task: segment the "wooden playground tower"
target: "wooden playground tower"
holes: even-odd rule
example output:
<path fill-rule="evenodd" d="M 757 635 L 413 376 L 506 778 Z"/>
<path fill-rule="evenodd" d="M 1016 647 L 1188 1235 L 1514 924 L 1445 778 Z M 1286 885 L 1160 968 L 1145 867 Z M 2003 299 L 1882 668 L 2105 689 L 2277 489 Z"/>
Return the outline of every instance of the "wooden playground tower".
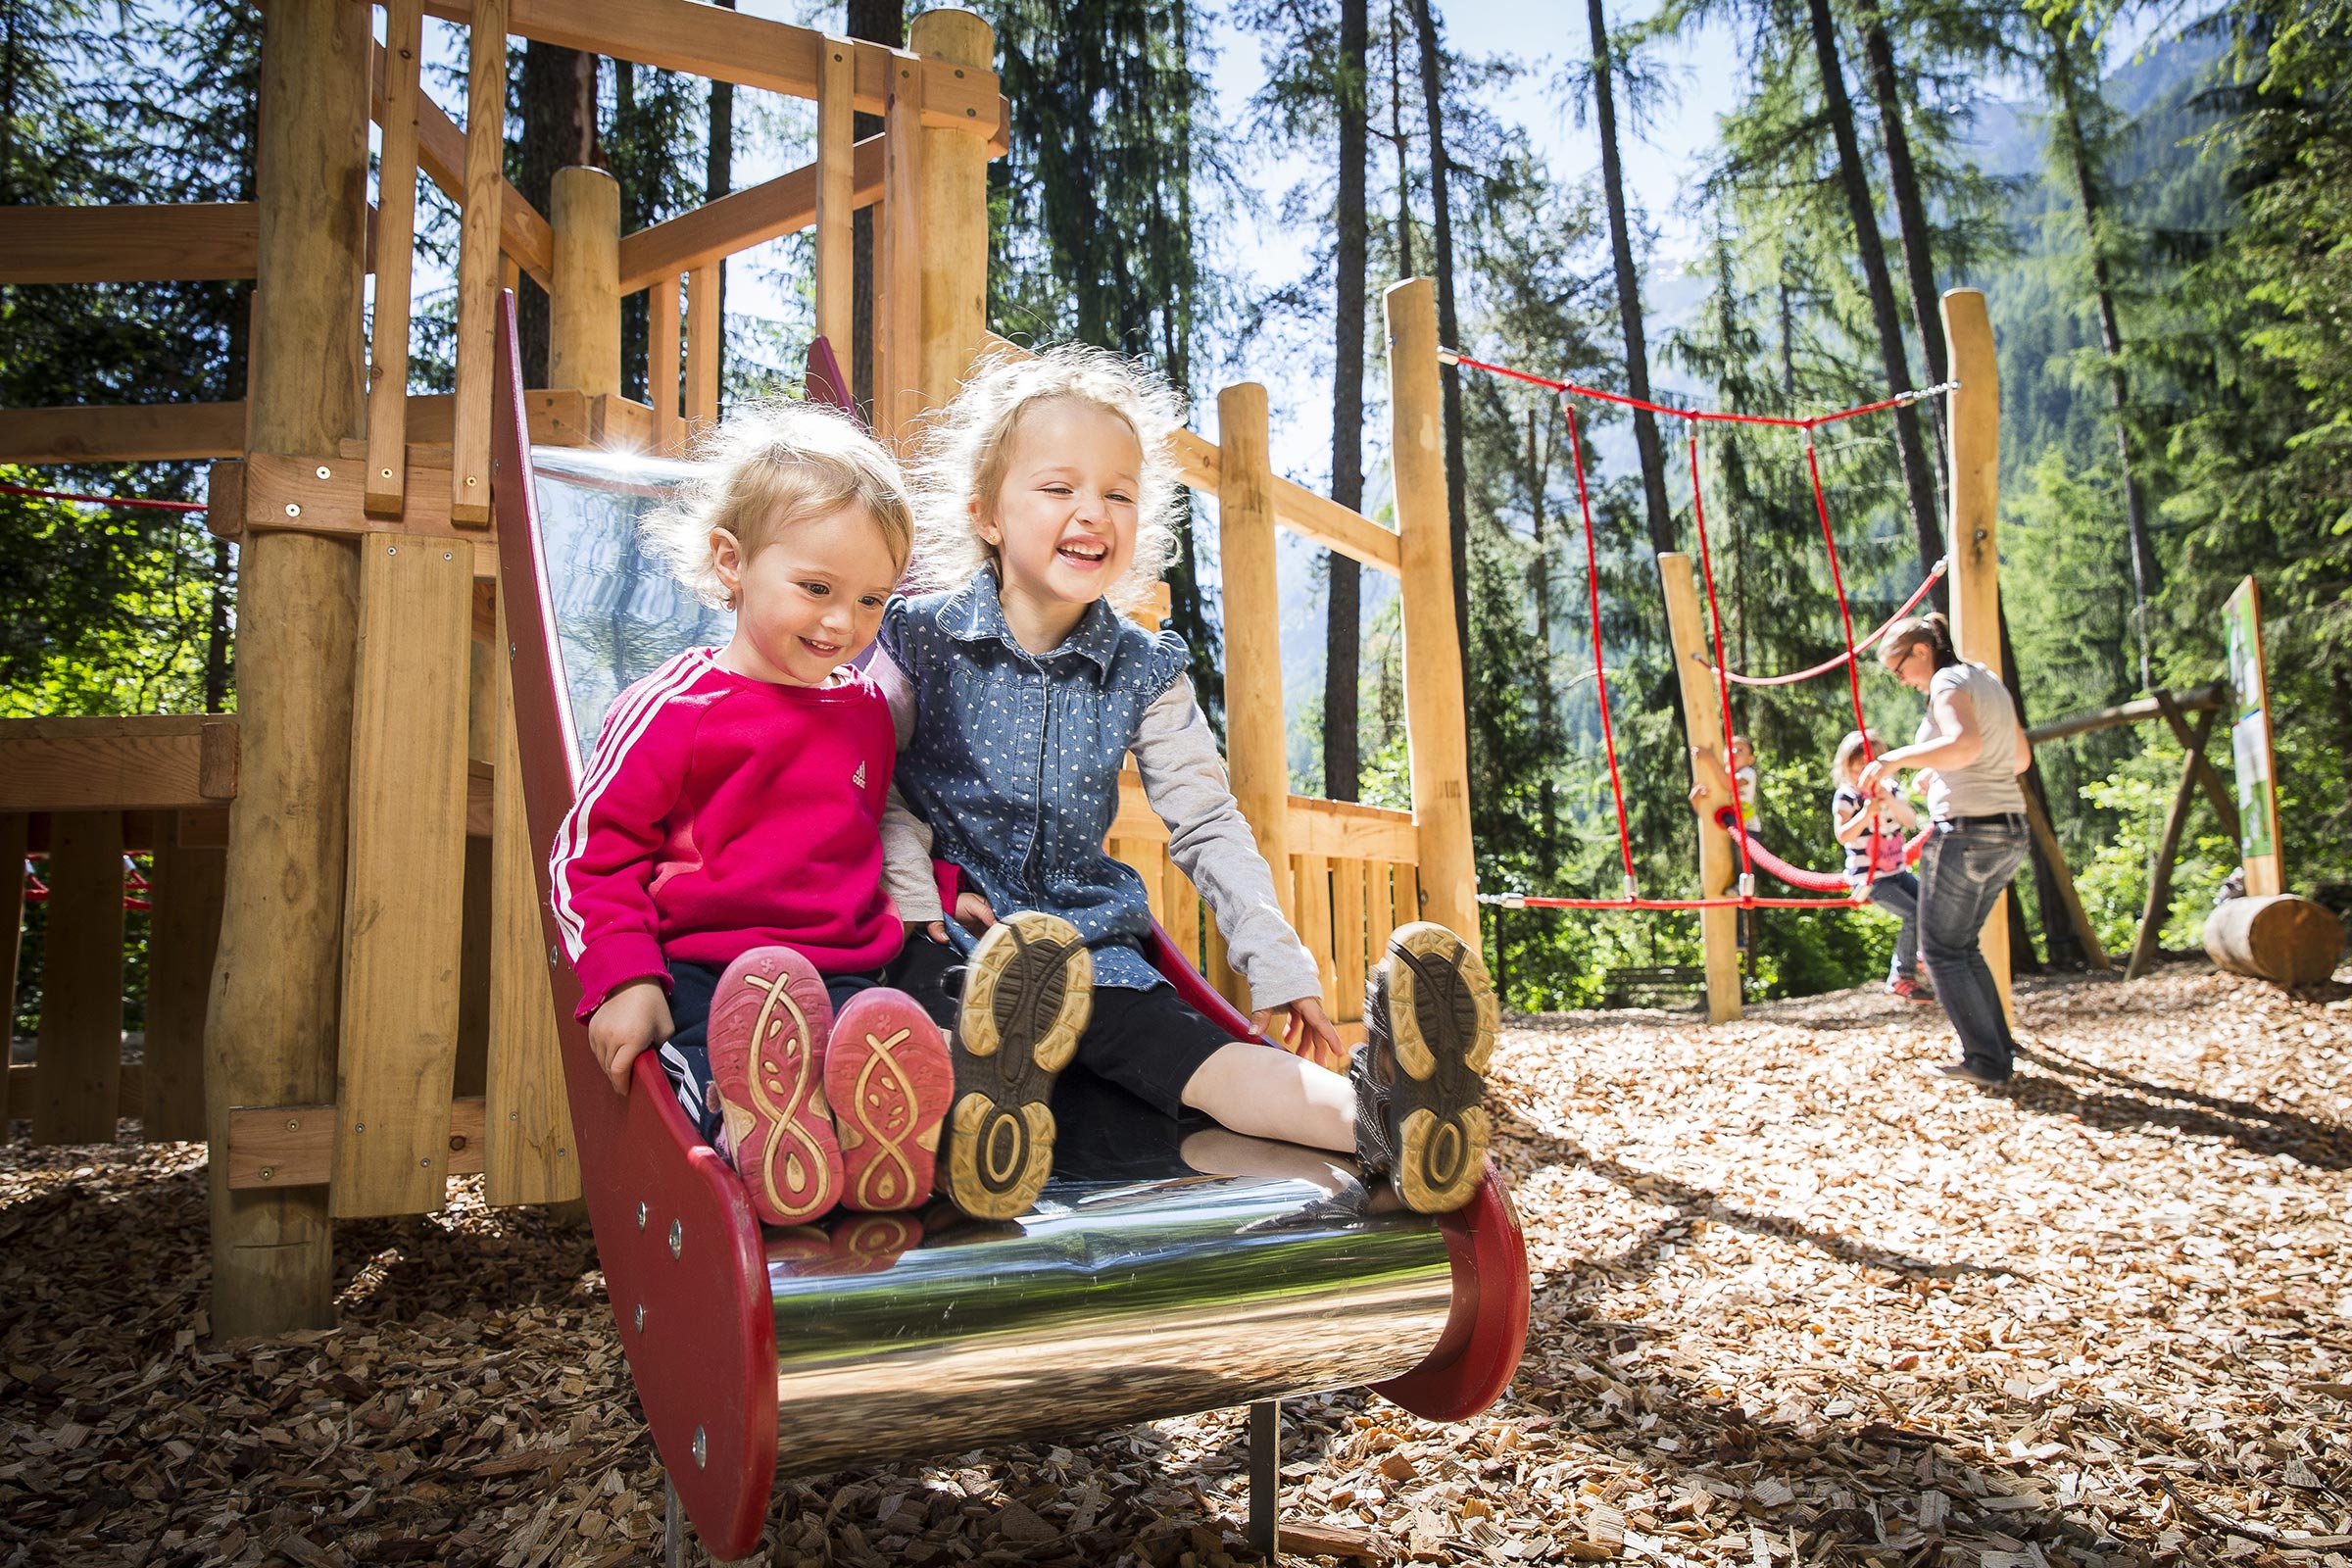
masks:
<path fill-rule="evenodd" d="M 332 1219 L 438 1209 L 450 1175 L 480 1171 L 491 1203 L 563 1202 L 578 1194 L 517 773 L 490 501 L 493 319 L 500 288 L 526 272 L 552 298 L 548 386 L 526 394 L 533 442 L 675 451 L 718 414 L 719 263 L 772 237 L 813 229 L 817 329 L 837 346 L 851 341 L 852 211 L 874 206 L 876 428 L 897 438 L 986 352 L 987 163 L 1004 144 L 991 29 L 965 11 L 926 12 L 896 50 L 674 0 L 270 0 L 260 74 L 259 197 L 253 204 L 0 210 L 0 283 L 254 279 L 248 396 L 239 404 L 14 410 L 0 416 L 0 462 L 214 461 L 210 526 L 240 544 L 236 713 L 0 722 L 0 863 L 45 843 L 52 890 L 38 1063 L 10 1073 L 7 1105 L 44 1143 L 111 1141 L 119 1114 L 141 1114 L 147 1138 L 203 1136 L 210 1144 L 214 1331 L 238 1336 L 332 1323 Z M 1186 481 L 1219 503 L 1232 783 L 1322 972 L 1328 1010 L 1355 1035 L 1367 961 L 1396 923 L 1420 916 L 1478 933 L 1439 414 L 1439 351 L 1431 287 L 1413 279 L 1388 293 L 1396 531 L 1272 475 L 1265 390 L 1246 383 L 1219 393 L 1219 444 L 1183 432 L 1174 451 Z M 507 49 L 512 34 L 815 101 L 815 162 L 635 233 L 620 234 L 617 185 L 602 170 L 562 170 L 543 216 L 502 177 Z M 1396 811 L 1290 794 L 1282 713 L 1274 531 L 1278 524 L 1400 579 L 1413 810 Z M 406 395 L 417 173 L 461 204 L 455 394 Z M 1228 996 L 1241 990 L 1131 775 L 1110 846 L 1145 874 L 1155 911 Z M 121 1063 L 122 850 L 155 853 L 146 1057 L 135 1076 Z M 424 15 L 467 26 L 472 60 L 461 127 L 418 90 Z M 621 396 L 620 302 L 651 294 L 650 406 Z M 382 126 L 380 173 L 369 199 L 369 119 Z M 853 114 L 881 116 L 880 134 L 853 140 Z"/>

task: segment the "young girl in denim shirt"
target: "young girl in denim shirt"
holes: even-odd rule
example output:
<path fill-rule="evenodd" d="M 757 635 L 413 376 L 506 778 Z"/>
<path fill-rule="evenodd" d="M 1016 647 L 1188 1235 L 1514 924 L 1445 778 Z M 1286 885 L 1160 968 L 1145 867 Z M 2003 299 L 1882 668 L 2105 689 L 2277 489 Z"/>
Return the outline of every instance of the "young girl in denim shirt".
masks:
<path fill-rule="evenodd" d="M 956 1047 L 956 1100 L 945 1149 L 947 1189 L 960 1208 L 991 1218 L 1024 1211 L 1051 1170 L 1053 1075 L 1072 1059 L 1172 1114 L 1191 1106 L 1237 1132 L 1358 1153 L 1414 1208 L 1439 1212 L 1467 1202 L 1483 1168 L 1490 1127 L 1481 1100 L 1498 1013 L 1479 956 L 1445 928 L 1417 922 L 1396 930 L 1367 991 L 1367 1036 L 1342 1076 L 1340 1038 L 1321 1007 L 1317 965 L 1283 917 L 1272 874 L 1234 800 L 1176 634 L 1148 632 L 1119 613 L 1149 591 L 1172 554 L 1177 480 L 1164 447 L 1181 420 L 1174 396 L 1152 375 L 1105 352 L 1066 346 L 1030 360 L 1004 356 L 983 366 L 926 433 L 913 580 L 935 588 L 887 607 L 871 671 L 890 699 L 901 744 L 897 782 L 955 876 L 934 891 L 899 869 L 891 887 L 909 922 L 935 917 L 970 957 Z M 1105 853 L 1123 760 L 1133 753 L 1149 802 L 1169 825 L 1169 855 L 1200 890 L 1251 992 L 1256 1029 L 1287 1004 L 1289 1051 L 1235 1038 L 1180 1000 L 1144 954 L 1152 921 L 1141 877 Z"/>

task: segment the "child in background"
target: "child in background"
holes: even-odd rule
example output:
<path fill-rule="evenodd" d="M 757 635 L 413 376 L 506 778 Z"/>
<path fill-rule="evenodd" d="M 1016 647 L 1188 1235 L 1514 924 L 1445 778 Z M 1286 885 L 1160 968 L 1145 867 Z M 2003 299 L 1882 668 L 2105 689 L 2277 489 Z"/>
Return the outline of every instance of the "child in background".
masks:
<path fill-rule="evenodd" d="M 1886 743 L 1874 732 L 1851 731 L 1841 740 L 1834 759 L 1833 821 L 1836 837 L 1845 852 L 1845 873 L 1854 892 L 1895 914 L 1900 923 L 1886 989 L 1890 994 L 1913 1002 L 1934 1002 L 1933 993 L 1920 981 L 1918 959 L 1919 880 L 1905 867 L 1905 836 L 1920 825 L 1916 809 L 1886 782 L 1867 800 L 1856 782 L 1866 750 L 1876 754 Z"/>
<path fill-rule="evenodd" d="M 1357 1153 L 1415 1209 L 1440 1212 L 1466 1203 L 1481 1178 L 1490 1131 L 1483 1082 L 1498 1012 L 1479 956 L 1450 931 L 1418 921 L 1397 929 L 1367 992 L 1367 1035 L 1343 1078 L 1341 1041 L 1320 1005 L 1317 965 L 1285 920 L 1270 870 L 1235 802 L 1176 634 L 1148 632 L 1118 612 L 1148 592 L 1171 555 L 1178 481 L 1164 451 L 1180 413 L 1164 382 L 1109 353 L 1066 346 L 1032 359 L 1000 358 L 980 368 L 928 432 L 914 576 L 938 590 L 891 602 L 873 667 L 900 720 L 900 786 L 956 874 L 939 906 L 906 910 L 910 919 L 944 915 L 956 942 L 973 947 L 958 1037 L 946 1182 L 958 1207 L 991 1219 L 1024 1211 L 1049 1171 L 1054 1122 L 1046 1102 L 1056 1071 L 1073 1059 L 1171 1115 L 1192 1106 L 1236 1132 Z M 1170 827 L 1170 856 L 1199 888 L 1253 996 L 1255 1029 L 1287 1004 L 1289 1051 L 1233 1036 L 1183 1002 L 1145 956 L 1152 921 L 1142 879 L 1103 849 L 1118 805 L 1120 764 L 1133 752 L 1148 800 Z"/>
<path fill-rule="evenodd" d="M 812 1221 L 834 1207 L 908 1209 L 929 1198 L 951 1069 L 939 1026 L 900 986 L 935 993 L 953 955 L 905 929 L 883 883 L 883 829 L 896 749 L 887 700 L 850 662 L 871 642 L 911 545 L 910 515 L 895 463 L 848 419 L 811 407 L 782 404 L 738 415 L 710 439 L 698 474 L 646 529 L 650 545 L 701 598 L 737 612 L 729 643 L 681 653 L 616 699 L 552 854 L 554 907 L 581 987 L 590 1044 L 617 1093 L 627 1094 L 632 1060 L 653 1046 L 688 1117 L 742 1176 L 756 1213 L 769 1226 Z"/>
<path fill-rule="evenodd" d="M 1735 734 L 1731 741 L 1732 776 L 1740 807 L 1740 819 L 1751 829 L 1757 827 L 1761 807 L 1760 779 L 1752 744 L 1745 734 Z"/>

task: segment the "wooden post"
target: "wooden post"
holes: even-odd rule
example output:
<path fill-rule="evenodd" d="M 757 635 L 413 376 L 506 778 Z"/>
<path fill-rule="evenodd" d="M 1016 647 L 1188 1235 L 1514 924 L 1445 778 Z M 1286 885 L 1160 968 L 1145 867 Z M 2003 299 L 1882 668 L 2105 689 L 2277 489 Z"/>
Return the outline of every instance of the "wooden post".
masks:
<path fill-rule="evenodd" d="M 852 355 L 854 288 L 854 62 L 850 40 L 827 35 L 820 46 L 817 104 L 817 184 L 814 234 L 814 300 L 816 328 L 846 368 Z"/>
<path fill-rule="evenodd" d="M 190 1140 L 204 1137 L 203 1035 L 211 978 L 219 947 L 225 853 L 220 847 L 180 845 L 177 811 L 154 812 L 150 881 L 151 911 L 142 1082 L 142 1130 L 147 1141 Z"/>
<path fill-rule="evenodd" d="M 1735 859 L 1730 834 L 1717 820 L 1717 809 L 1730 804 L 1727 766 L 1706 742 L 1717 736 L 1708 716 L 1720 713 L 1720 695 L 1711 678 L 1705 634 L 1690 557 L 1681 553 L 1665 553 L 1657 556 L 1669 626 L 1671 651 L 1692 741 L 1691 773 L 1694 786 L 1703 792 L 1694 804 L 1698 836 L 1700 898 L 1725 898 L 1733 892 Z M 1707 987 L 1708 1022 L 1736 1021 L 1741 1014 L 1737 907 L 1723 906 L 1698 910 Z"/>
<path fill-rule="evenodd" d="M 1268 406 L 1265 388 L 1252 382 L 1224 388 L 1218 395 L 1220 461 L 1218 498 L 1226 661 L 1227 754 L 1234 795 L 1273 873 L 1286 917 L 1296 918 L 1298 901 L 1290 870 L 1287 826 L 1289 785 L 1282 679 Z"/>
<path fill-rule="evenodd" d="M 212 1158 L 213 1332 L 226 1338 L 332 1325 L 332 1261 L 326 1189 L 233 1191 L 226 1185 L 231 1107 L 325 1102 L 334 1093 L 356 613 L 356 549 L 347 540 L 257 529 L 242 541 L 238 589 L 240 784 L 233 803 L 220 952 L 206 1022 L 205 1086 Z M 257 287 L 248 406 L 248 445 L 257 452 L 321 455 L 362 430 L 362 320 L 370 11 L 343 0 L 273 0 L 266 12 L 260 89 Z"/>
<path fill-rule="evenodd" d="M 1481 940 L 1468 795 L 1466 718 L 1462 706 L 1461 655 L 1455 624 L 1434 290 L 1428 278 L 1413 278 L 1392 285 L 1384 296 L 1390 367 L 1395 505 L 1398 530 L 1404 687 L 1411 792 L 1416 830 L 1421 917 L 1443 924 L 1474 948 Z"/>
<path fill-rule="evenodd" d="M 452 467 L 450 520 L 461 525 L 487 526 L 490 520 L 490 431 L 496 304 L 499 281 L 499 229 L 505 188 L 503 121 L 507 88 L 507 0 L 473 0 L 469 36 L 464 203 L 461 216 Z"/>
<path fill-rule="evenodd" d="M 549 386 L 596 395 L 617 396 L 621 389 L 620 299 L 617 285 L 621 196 L 615 178 L 601 169 L 573 166 L 557 171 L 552 179 L 550 209 L 553 250 L 549 351 Z"/>
<path fill-rule="evenodd" d="M 718 365 L 722 327 L 719 295 L 721 263 L 713 263 L 689 270 L 686 312 L 686 341 L 684 365 L 686 428 L 689 440 L 716 424 L 719 414 Z"/>
<path fill-rule="evenodd" d="M 2185 823 L 2198 787 L 2197 764 L 2214 722 L 2214 710 L 2201 712 L 2192 730 L 2181 774 L 2151 861 L 2149 885 L 2137 937 L 2124 976 L 2128 980 L 2136 979 L 2147 973 L 2159 952 L 2161 932 L 2169 917 L 2172 876 Z"/>
<path fill-rule="evenodd" d="M 884 195 L 876 221 L 875 317 L 873 429 L 886 441 L 898 441 L 921 410 L 923 252 L 928 239 L 919 226 L 923 216 L 921 100 L 922 80 L 909 62 L 897 61 L 890 67 L 891 82 L 884 122 Z"/>
<path fill-rule="evenodd" d="M 662 457 L 680 457 L 686 446 L 686 430 L 680 403 L 681 375 L 680 297 L 677 277 L 658 279 L 649 289 L 649 335 L 648 395 L 655 412 L 656 449 Z"/>
<path fill-rule="evenodd" d="M 917 381 L 926 407 L 941 407 L 955 395 L 984 339 L 989 242 L 988 141 L 963 127 L 922 128 L 916 174 L 919 233 L 920 346 Z M 942 8 L 916 16 L 908 26 L 908 47 L 916 55 L 961 67 L 987 69 L 993 65 L 993 30 L 983 19 L 968 11 Z"/>
<path fill-rule="evenodd" d="M 112 1143 L 116 1135 L 122 1048 L 123 946 L 122 874 L 123 831 L 121 811 L 58 812 L 50 817 L 49 884 L 37 1076 L 31 1113 L 31 1137 L 36 1144 Z"/>
<path fill-rule="evenodd" d="M 1958 656 L 2001 676 L 1997 547 L 1999 426 L 1999 381 L 1992 335 L 1983 292 L 1972 289 L 1951 289 L 1942 294 L 1943 324 L 1949 346 L 1951 373 L 1961 385 L 1949 396 L 1950 486 L 1949 591 L 1953 639 Z M 1995 900 L 1979 943 L 2010 1019 L 2014 1022 L 2006 893 Z"/>
<path fill-rule="evenodd" d="M 0 992 L 0 1000 L 5 1000 L 5 1011 L 0 1013 L 0 1039 L 13 1036 L 17 991 L 17 973 L 21 954 L 24 902 L 24 857 L 27 846 L 29 817 L 25 812 L 0 812 L 0 907 L 10 911 L 3 917 L 8 935 L 0 940 L 0 969 L 4 969 L 5 990 Z M 0 1138 L 6 1135 L 7 1096 L 0 1092 Z M 5 1071 L 0 1069 L 0 1081 L 5 1079 Z"/>
<path fill-rule="evenodd" d="M 420 84 L 421 0 L 387 0 L 385 85 L 375 258 L 376 286 L 372 325 L 367 468 L 363 486 L 365 510 L 371 515 L 398 518 L 404 505 L 406 417 Z"/>

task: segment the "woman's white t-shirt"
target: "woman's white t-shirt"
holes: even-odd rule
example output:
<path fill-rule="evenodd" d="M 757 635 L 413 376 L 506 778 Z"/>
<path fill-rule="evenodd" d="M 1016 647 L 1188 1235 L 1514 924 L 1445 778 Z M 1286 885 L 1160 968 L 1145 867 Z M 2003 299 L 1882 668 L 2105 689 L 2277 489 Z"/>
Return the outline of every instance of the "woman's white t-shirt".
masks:
<path fill-rule="evenodd" d="M 1999 678 L 1982 664 L 1963 662 L 1937 669 L 1929 688 L 1930 712 L 1918 729 L 1916 740 L 1922 743 L 1941 737 L 1934 716 L 1934 701 L 1944 693 L 1965 693 L 1973 706 L 1976 725 L 1984 743 L 1977 759 L 1964 766 L 1935 768 L 1928 774 L 1927 801 L 1931 816 L 1939 819 L 2025 812 L 2026 806 L 2017 775 L 2025 742 L 2012 700 Z"/>

